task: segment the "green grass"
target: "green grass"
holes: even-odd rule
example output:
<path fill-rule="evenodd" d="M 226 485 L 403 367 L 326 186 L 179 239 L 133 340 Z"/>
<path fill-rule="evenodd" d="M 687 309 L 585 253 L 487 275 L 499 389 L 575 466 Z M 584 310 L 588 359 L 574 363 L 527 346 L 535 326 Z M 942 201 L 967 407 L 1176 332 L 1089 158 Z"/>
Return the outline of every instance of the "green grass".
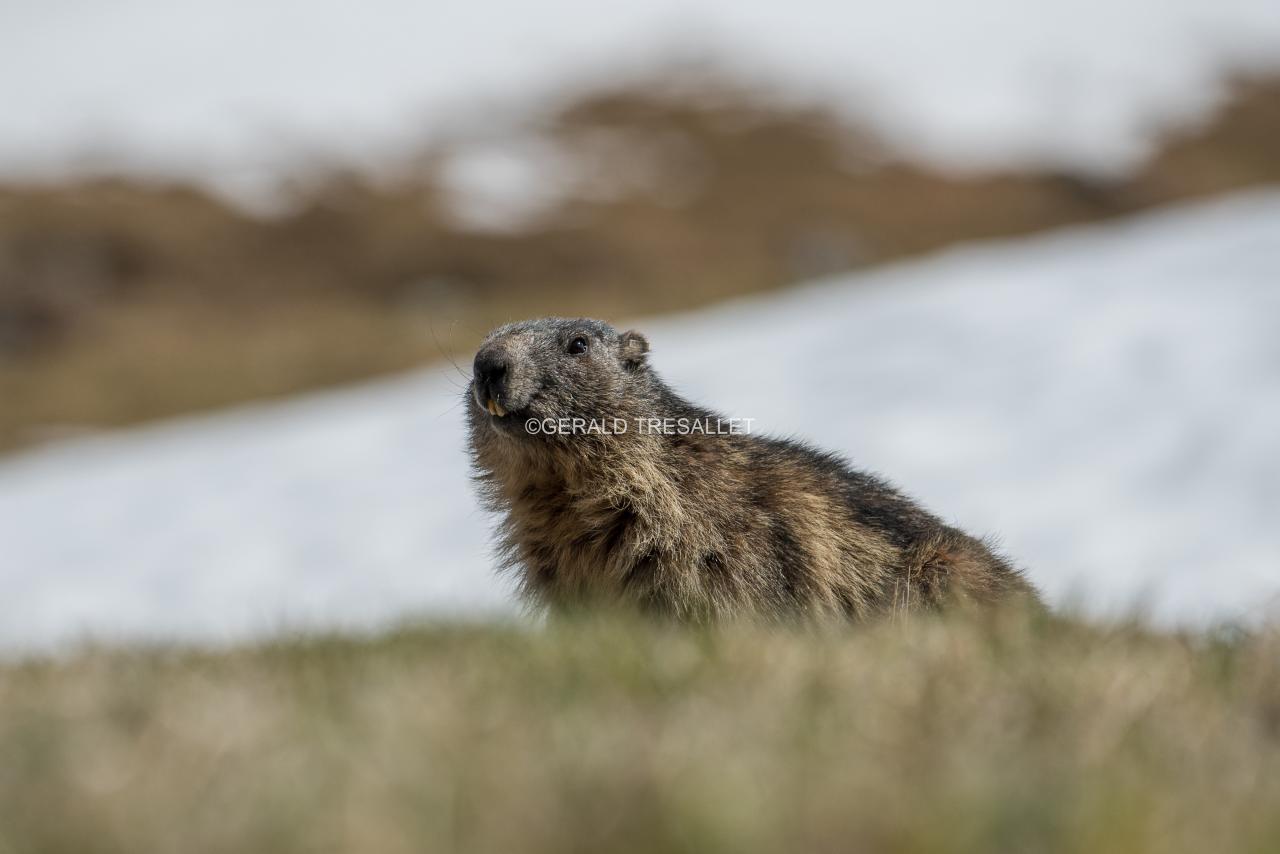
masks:
<path fill-rule="evenodd" d="M 159 650 L 87 651 L 66 659 L 0 665 L 0 852 L 557 852 L 993 852 L 1272 852 L 1280 850 L 1280 634 L 1169 635 L 1131 626 L 1100 627 L 1069 620 L 1007 615 L 998 619 L 949 618 L 824 631 L 736 626 L 701 631 L 604 618 L 551 624 L 546 628 L 427 626 L 371 639 L 307 638 L 219 652 Z"/>

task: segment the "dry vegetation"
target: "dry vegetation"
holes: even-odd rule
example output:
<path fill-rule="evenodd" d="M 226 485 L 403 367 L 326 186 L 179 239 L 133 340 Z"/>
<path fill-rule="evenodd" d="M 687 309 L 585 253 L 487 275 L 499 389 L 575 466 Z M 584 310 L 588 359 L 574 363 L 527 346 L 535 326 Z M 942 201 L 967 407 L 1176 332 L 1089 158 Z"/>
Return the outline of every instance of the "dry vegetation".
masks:
<path fill-rule="evenodd" d="M 1280 79 L 1241 82 L 1222 111 L 1204 126 L 1170 133 L 1157 156 L 1128 179 L 1104 182 L 1077 175 L 1034 173 L 955 177 L 897 161 L 870 136 L 818 109 L 768 103 L 727 85 L 703 91 L 656 86 L 601 93 L 570 104 L 532 129 L 566 153 L 583 177 L 564 200 L 520 228 L 499 234 L 460 226 L 445 201 L 439 165 L 451 156 L 446 145 L 425 152 L 416 168 L 387 183 L 348 174 L 312 176 L 295 188 L 289 213 L 256 217 L 190 187 L 103 182 L 51 187 L 0 186 L 0 449 L 35 441 L 68 429 L 95 428 L 331 384 L 416 364 L 468 346 L 496 321 L 532 314 L 565 313 L 617 316 L 679 309 L 926 251 L 957 241 L 1016 234 L 1130 212 L 1146 207 L 1280 179 Z"/>
<path fill-rule="evenodd" d="M 956 617 L 824 632 L 733 626 L 716 630 L 686 630 L 625 620 L 568 622 L 544 628 L 424 627 L 373 639 L 311 638 L 220 652 L 98 651 L 63 660 L 0 665 L 0 852 L 400 852 L 939 852 L 1273 852 L 1280 849 L 1280 638 L 1273 632 L 1183 636 L 1014 614 L 988 620 Z"/>

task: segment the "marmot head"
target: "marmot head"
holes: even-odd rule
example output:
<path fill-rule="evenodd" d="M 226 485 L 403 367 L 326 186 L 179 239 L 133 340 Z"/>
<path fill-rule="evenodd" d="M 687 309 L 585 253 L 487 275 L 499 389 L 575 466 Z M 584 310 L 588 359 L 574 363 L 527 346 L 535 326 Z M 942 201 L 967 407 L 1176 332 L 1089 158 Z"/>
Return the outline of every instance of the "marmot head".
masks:
<path fill-rule="evenodd" d="M 502 433 L 526 434 L 525 425 L 530 419 L 604 419 L 634 415 L 636 402 L 646 399 L 650 376 L 646 358 L 649 342 L 636 331 L 619 332 L 603 321 L 587 319 L 547 318 L 505 325 L 489 333 L 475 357 L 469 390 L 472 420 L 478 422 L 487 421 Z"/>

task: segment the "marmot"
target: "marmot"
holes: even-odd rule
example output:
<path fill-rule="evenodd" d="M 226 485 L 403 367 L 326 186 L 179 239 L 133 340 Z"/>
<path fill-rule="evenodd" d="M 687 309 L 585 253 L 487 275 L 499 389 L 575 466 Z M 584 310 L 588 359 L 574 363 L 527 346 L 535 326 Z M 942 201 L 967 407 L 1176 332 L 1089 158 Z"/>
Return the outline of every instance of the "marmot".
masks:
<path fill-rule="evenodd" d="M 485 507 L 503 513 L 499 546 L 504 568 L 516 570 L 521 594 L 532 604 L 558 610 L 593 604 L 624 605 L 682 620 L 701 621 L 740 616 L 864 619 L 873 615 L 932 608 L 957 600 L 987 605 L 1014 596 L 1037 602 L 1036 592 L 1022 574 L 983 542 L 947 525 L 877 477 L 853 470 L 841 458 L 795 441 L 745 434 L 730 421 L 679 396 L 648 366 L 648 340 L 637 331 L 620 332 L 598 320 L 547 318 L 506 325 L 490 333 L 476 355 L 466 405 L 475 475 Z"/>

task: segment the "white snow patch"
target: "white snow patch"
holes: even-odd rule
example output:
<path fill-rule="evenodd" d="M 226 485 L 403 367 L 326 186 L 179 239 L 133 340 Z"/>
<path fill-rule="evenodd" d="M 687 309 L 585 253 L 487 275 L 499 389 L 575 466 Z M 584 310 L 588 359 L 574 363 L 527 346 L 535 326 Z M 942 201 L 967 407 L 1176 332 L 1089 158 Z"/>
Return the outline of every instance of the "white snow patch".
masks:
<path fill-rule="evenodd" d="M 1273 0 L 992 0 L 859 3 L 831 0 L 622 0 L 604 8 L 584 0 L 447 4 L 402 0 L 274 0 L 133 0 L 44 3 L 0 3 L 0 104 L 4 104 L 4 133 L 0 135 L 0 175 L 56 177 L 70 171 L 115 171 L 196 178 L 232 193 L 253 196 L 308 159 L 349 161 L 371 168 L 413 145 L 459 111 L 497 122 L 510 108 L 564 89 L 582 89 L 671 62 L 704 58 L 743 72 L 760 85 L 825 98 L 875 122 L 908 152 L 960 167 L 1046 162 L 1070 168 L 1114 172 L 1144 153 L 1153 123 L 1201 116 L 1218 94 L 1219 77 L 1227 68 L 1275 67 L 1280 51 L 1280 5 Z"/>

